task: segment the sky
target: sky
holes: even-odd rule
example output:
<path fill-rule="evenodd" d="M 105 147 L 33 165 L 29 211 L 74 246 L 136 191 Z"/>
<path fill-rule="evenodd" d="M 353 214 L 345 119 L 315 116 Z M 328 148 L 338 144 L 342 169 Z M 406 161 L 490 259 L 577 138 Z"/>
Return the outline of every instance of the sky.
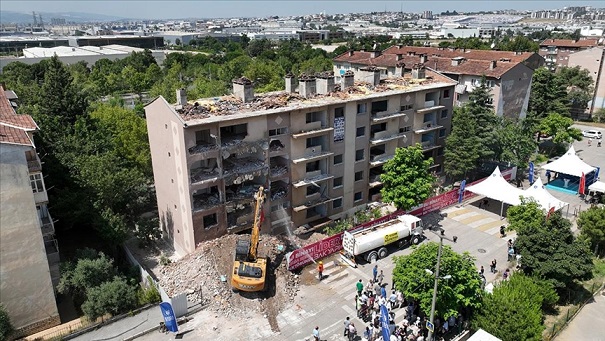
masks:
<path fill-rule="evenodd" d="M 137 0 L 133 1 L 112 0 L 98 1 L 87 0 L 54 1 L 0 0 L 0 10 L 29 13 L 33 11 L 40 12 L 80 12 L 102 14 L 128 18 L 149 19 L 206 18 L 241 17 L 257 17 L 313 14 L 323 12 L 327 14 L 381 11 L 399 11 L 402 7 L 405 12 L 420 12 L 426 10 L 430 10 L 437 13 L 448 10 L 465 11 L 475 11 L 501 9 L 534 10 L 543 9 L 558 9 L 568 6 L 584 6 L 605 7 L 601 1 L 550 1 L 546 0 L 536 1 L 511 0 L 507 1 L 487 0 L 461 1 L 434 1 L 430 0 L 420 1 L 386 1 L 376 0 L 354 1 L 343 0 L 339 1 L 323 1 L 319 0 L 293 1 L 288 0 L 262 1 L 251 0 L 233 1 L 228 0 L 210 1 Z"/>

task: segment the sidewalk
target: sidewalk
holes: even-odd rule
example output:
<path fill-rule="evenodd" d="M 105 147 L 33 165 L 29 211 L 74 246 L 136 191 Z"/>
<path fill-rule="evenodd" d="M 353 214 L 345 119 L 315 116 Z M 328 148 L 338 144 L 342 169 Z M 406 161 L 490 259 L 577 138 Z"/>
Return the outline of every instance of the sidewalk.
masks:
<path fill-rule="evenodd" d="M 123 340 L 134 336 L 142 332 L 159 326 L 159 322 L 164 321 L 158 304 L 132 316 L 128 316 L 112 323 L 109 323 L 96 329 L 75 337 L 68 337 L 64 340 L 92 341 L 119 340 Z"/>

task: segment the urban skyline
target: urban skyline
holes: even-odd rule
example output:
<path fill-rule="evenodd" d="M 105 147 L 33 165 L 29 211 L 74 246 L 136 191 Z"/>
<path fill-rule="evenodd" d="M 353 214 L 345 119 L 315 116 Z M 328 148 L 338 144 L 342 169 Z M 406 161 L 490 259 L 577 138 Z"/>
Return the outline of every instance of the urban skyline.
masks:
<path fill-rule="evenodd" d="M 471 11 L 484 11 L 514 9 L 519 10 L 527 10 L 554 9 L 572 6 L 582 6 L 603 7 L 599 1 L 464 1 L 457 2 L 443 1 L 336 1 L 279 1 L 280 6 L 275 6 L 276 1 L 173 1 L 169 2 L 159 1 L 119 1 L 114 0 L 98 1 L 19 1 L 5 0 L 3 4 L 3 11 L 30 12 L 82 12 L 116 16 L 125 18 L 148 19 L 172 19 L 196 17 L 201 18 L 246 17 L 305 15 L 321 13 L 331 14 L 382 11 L 390 11 L 419 12 L 427 10 L 439 13 L 447 10 L 460 12 Z"/>

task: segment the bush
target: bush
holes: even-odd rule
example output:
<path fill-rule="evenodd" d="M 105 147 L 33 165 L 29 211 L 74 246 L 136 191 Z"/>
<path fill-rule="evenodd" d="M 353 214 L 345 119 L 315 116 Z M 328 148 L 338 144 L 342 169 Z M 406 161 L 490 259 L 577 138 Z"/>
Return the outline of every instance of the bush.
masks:
<path fill-rule="evenodd" d="M 139 306 L 143 306 L 148 304 L 152 304 L 161 302 L 161 296 L 155 285 L 152 282 L 151 278 L 148 276 L 149 287 L 145 287 L 143 286 L 137 291 L 137 295 L 138 301 Z"/>
<path fill-rule="evenodd" d="M 87 292 L 87 299 L 82 306 L 82 310 L 89 319 L 93 321 L 106 314 L 117 315 L 125 312 L 136 307 L 137 303 L 137 295 L 136 288 L 128 284 L 125 279 L 116 276 L 112 281 L 106 282 L 96 287 L 90 288 Z"/>
<path fill-rule="evenodd" d="M 5 308 L 1 305 L 0 306 L 0 340 L 7 340 L 14 330 L 14 328 L 10 320 L 10 315 L 9 317 L 8 313 Z"/>

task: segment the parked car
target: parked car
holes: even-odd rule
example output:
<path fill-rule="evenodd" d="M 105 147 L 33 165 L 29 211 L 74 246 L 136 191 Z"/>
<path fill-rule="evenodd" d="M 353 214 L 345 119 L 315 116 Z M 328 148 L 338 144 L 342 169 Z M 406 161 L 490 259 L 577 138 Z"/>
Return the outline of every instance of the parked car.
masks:
<path fill-rule="evenodd" d="M 602 134 L 600 131 L 594 130 L 586 130 L 582 132 L 582 134 L 584 137 L 596 139 L 602 139 Z"/>

